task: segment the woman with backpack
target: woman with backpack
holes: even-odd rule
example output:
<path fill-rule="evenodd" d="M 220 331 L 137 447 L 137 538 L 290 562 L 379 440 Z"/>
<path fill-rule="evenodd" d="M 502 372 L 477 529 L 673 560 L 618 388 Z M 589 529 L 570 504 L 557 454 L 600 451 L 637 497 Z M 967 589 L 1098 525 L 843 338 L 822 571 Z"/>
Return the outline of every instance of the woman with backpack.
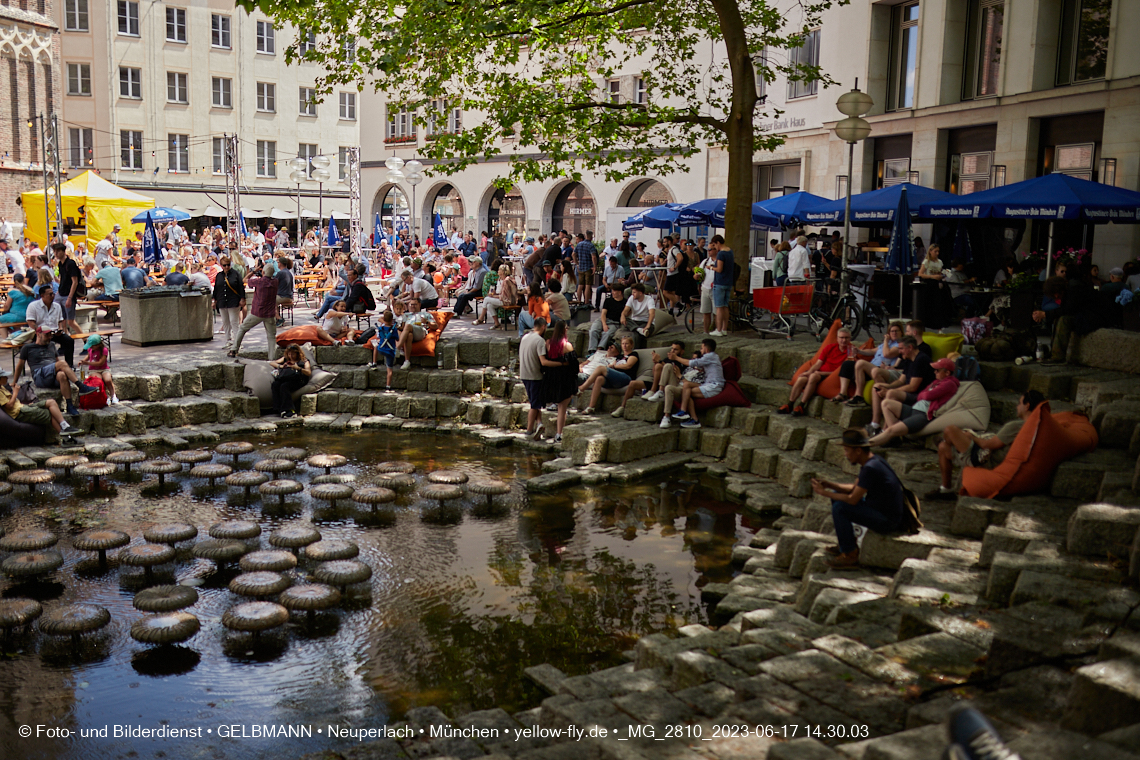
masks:
<path fill-rule="evenodd" d="M 115 405 L 120 403 L 116 393 L 112 376 L 109 369 L 110 353 L 101 336 L 95 334 L 88 337 L 83 348 L 87 351 L 87 357 L 79 361 L 79 365 L 86 365 L 89 373 L 84 382 L 89 386 L 100 387 L 94 380 L 100 380 L 104 391 L 103 395 L 104 405 L 109 397 L 109 403 Z M 80 396 L 80 404 L 81 408 L 102 408 L 100 407 L 84 407 L 87 396 Z M 98 394 L 87 394 L 93 396 Z"/>

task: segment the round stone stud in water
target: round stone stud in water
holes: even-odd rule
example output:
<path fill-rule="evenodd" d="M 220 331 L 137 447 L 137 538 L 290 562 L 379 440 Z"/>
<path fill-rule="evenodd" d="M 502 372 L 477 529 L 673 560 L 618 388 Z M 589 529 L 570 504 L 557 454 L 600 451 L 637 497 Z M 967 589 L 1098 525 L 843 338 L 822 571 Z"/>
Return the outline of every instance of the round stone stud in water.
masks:
<path fill-rule="evenodd" d="M 305 547 L 304 552 L 306 558 L 317 562 L 325 562 L 352 559 L 359 555 L 359 547 L 354 542 L 343 540 L 322 540 Z"/>
<path fill-rule="evenodd" d="M 271 596 L 280 593 L 291 585 L 291 581 L 279 573 L 267 571 L 258 571 L 256 572 L 242 573 L 231 580 L 228 587 L 231 592 L 244 596 L 257 597 Z"/>
<path fill-rule="evenodd" d="M 298 524 L 283 527 L 270 534 L 269 543 L 276 547 L 289 549 L 296 553 L 298 549 L 318 541 L 322 538 L 319 531 L 310 525 Z"/>
<path fill-rule="evenodd" d="M 263 472 L 251 471 L 239 471 L 227 476 L 225 481 L 228 486 L 243 488 L 245 501 L 248 501 L 253 487 L 257 487 L 271 480 L 271 476 Z"/>
<path fill-rule="evenodd" d="M 146 644 L 169 645 L 183 642 L 194 636 L 200 629 L 199 619 L 195 615 L 185 612 L 168 612 L 145 617 L 132 624 L 130 634 L 135 640 Z"/>
<path fill-rule="evenodd" d="M 198 592 L 193 588 L 181 585 L 159 585 L 138 592 L 133 599 L 133 604 L 136 609 L 147 612 L 162 613 L 175 611 L 191 606 L 197 602 L 199 597 Z"/>
<path fill-rule="evenodd" d="M 39 629 L 48 635 L 71 636 L 74 644 L 78 645 L 82 634 L 93 632 L 105 627 L 110 621 L 111 617 L 108 610 L 100 606 L 88 604 L 70 604 L 51 610 L 39 619 Z"/>
<path fill-rule="evenodd" d="M 178 451 L 172 454 L 170 458 L 171 460 L 180 464 L 193 465 L 209 462 L 213 459 L 213 453 L 208 450 L 200 450 L 192 450 Z"/>
<path fill-rule="evenodd" d="M 233 540 L 245 540 L 257 537 L 261 534 L 261 526 L 256 522 L 244 520 L 230 520 L 217 523 L 211 526 L 208 531 L 210 536 L 216 539 Z"/>
<path fill-rule="evenodd" d="M 165 486 L 165 475 L 180 472 L 182 467 L 177 463 L 169 460 L 148 460 L 138 465 L 137 470 L 142 473 L 147 474 L 154 474 L 158 476 L 160 489 Z"/>
<path fill-rule="evenodd" d="M 469 478 L 467 474 L 454 470 L 439 470 L 428 473 L 426 479 L 431 483 L 435 483 L 451 485 L 460 485 L 468 482 Z"/>
<path fill-rule="evenodd" d="M 93 551 L 98 552 L 100 565 L 104 566 L 106 562 L 106 551 L 119 548 L 128 545 L 130 541 L 129 535 L 121 531 L 106 529 L 96 529 L 84 532 L 73 540 L 73 547 L 81 551 Z"/>
<path fill-rule="evenodd" d="M 375 482 L 379 487 L 401 492 L 410 491 L 415 485 L 415 480 L 410 474 L 385 474 L 377 477 Z"/>
<path fill-rule="evenodd" d="M 468 492 L 487 496 L 487 505 L 492 506 L 494 495 L 503 495 L 510 492 L 510 486 L 506 482 L 495 479 L 476 479 L 467 484 L 467 488 Z"/>
<path fill-rule="evenodd" d="M 271 459 L 263 459 L 254 463 L 253 467 L 255 471 L 277 475 L 287 472 L 290 472 L 296 469 L 296 462 L 286 459 L 273 458 Z"/>
<path fill-rule="evenodd" d="M 165 544 L 153 544 L 147 543 L 123 549 L 118 556 L 120 563 L 128 566 L 143 567 L 148 581 L 153 578 L 153 567 L 171 562 L 175 559 L 176 553 L 173 547 Z"/>
<path fill-rule="evenodd" d="M 100 478 L 106 476 L 113 474 L 116 470 L 116 466 L 108 462 L 91 462 L 80 464 L 74 467 L 72 471 L 75 476 L 82 477 L 92 477 L 92 491 L 100 491 Z"/>
<path fill-rule="evenodd" d="M 254 447 L 252 443 L 238 441 L 236 442 L 228 442 L 220 444 L 215 448 L 215 452 L 222 456 L 232 456 L 234 466 L 238 465 L 239 457 L 254 452 Z"/>
<path fill-rule="evenodd" d="M 319 584 L 306 584 L 292 587 L 281 593 L 278 600 L 280 604 L 290 611 L 306 612 L 307 624 L 312 624 L 316 612 L 334 607 L 340 602 L 341 594 L 337 589 L 327 585 Z"/>
<path fill-rule="evenodd" d="M 58 537 L 49 531 L 37 530 L 21 530 L 7 535 L 0 539 L 0 551 L 9 552 L 22 552 L 46 549 L 55 545 L 58 541 Z"/>
<path fill-rule="evenodd" d="M 279 506 L 284 506 L 285 502 L 285 496 L 302 492 L 304 489 L 303 485 L 297 481 L 289 479 L 276 479 L 263 484 L 259 488 L 260 493 L 264 496 L 278 496 L 279 500 Z"/>
<path fill-rule="evenodd" d="M 357 475 L 350 473 L 335 473 L 333 474 L 326 474 L 318 475 L 312 478 L 311 483 L 315 485 L 335 483 L 342 484 L 347 484 L 351 485 L 357 482 Z"/>
<path fill-rule="evenodd" d="M 355 560 L 339 560 L 321 564 L 315 569 L 313 574 L 315 578 L 323 583 L 340 588 L 343 594 L 348 585 L 367 581 L 372 575 L 371 568 L 362 562 Z"/>
<path fill-rule="evenodd" d="M 42 606 L 39 602 L 29 599 L 13 598 L 11 599 L 0 599 L 0 628 L 6 636 L 12 629 L 27 626 L 41 615 L 43 610 Z"/>
<path fill-rule="evenodd" d="M 19 554 L 5 559 L 2 565 L 3 572 L 10 577 L 20 579 L 35 578 L 50 573 L 63 566 L 63 556 L 59 553 L 51 550 Z"/>
<path fill-rule="evenodd" d="M 79 454 L 66 454 L 49 457 L 44 464 L 47 469 L 54 470 L 63 470 L 65 477 L 70 477 L 72 469 L 78 465 L 86 463 L 89 461 L 87 457 Z"/>
<path fill-rule="evenodd" d="M 29 494 L 34 495 L 36 486 L 42 484 L 52 482 L 55 477 L 53 473 L 45 469 L 34 469 L 30 470 L 17 470 L 8 475 L 8 482 L 14 485 L 26 485 L 29 489 Z"/>
<path fill-rule="evenodd" d="M 396 492 L 387 488 L 366 488 L 356 491 L 353 495 L 353 501 L 359 504 L 368 505 L 374 513 L 377 506 L 383 504 L 393 502 L 396 498 Z"/>
<path fill-rule="evenodd" d="M 337 500 L 352 497 L 354 493 L 354 488 L 348 484 L 330 483 L 315 485 L 310 488 L 310 495 L 319 500 L 325 501 L 329 502 L 331 507 L 335 509 Z"/>
<path fill-rule="evenodd" d="M 159 524 L 143 530 L 143 538 L 150 543 L 175 545 L 180 542 L 194 539 L 198 534 L 197 528 L 189 524 L 171 522 Z"/>
<path fill-rule="evenodd" d="M 289 613 L 287 609 L 279 604 L 265 601 L 254 601 L 240 604 L 226 611 L 221 618 L 224 626 L 233 631 L 252 633 L 255 638 L 263 631 L 278 627 L 287 622 Z"/>
<path fill-rule="evenodd" d="M 109 453 L 104 460 L 108 463 L 116 465 L 123 465 L 125 472 L 129 474 L 132 465 L 146 460 L 146 456 L 142 451 L 131 449 Z"/>
<path fill-rule="evenodd" d="M 406 461 L 388 461 L 377 464 L 375 468 L 376 472 L 384 474 L 410 474 L 414 473 L 416 468 L 413 463 Z"/>
<path fill-rule="evenodd" d="M 438 483 L 434 483 L 426 486 L 421 489 L 421 494 L 428 499 L 439 501 L 442 506 L 443 502 L 462 498 L 463 494 L 463 490 L 460 486 Z"/>
<path fill-rule="evenodd" d="M 190 471 L 190 476 L 194 478 L 202 478 L 207 479 L 208 484 L 211 488 L 215 486 L 217 479 L 229 476 L 233 471 L 229 465 L 213 463 L 195 465 Z"/>
<path fill-rule="evenodd" d="M 297 557 L 289 551 L 279 550 L 262 550 L 248 553 L 239 560 L 239 567 L 246 572 L 257 572 L 261 571 L 282 572 L 293 569 L 297 566 Z"/>
<path fill-rule="evenodd" d="M 308 455 L 307 449 L 297 447 L 281 447 L 266 451 L 265 453 L 268 458 L 286 459 L 296 461 L 303 461 Z"/>
<path fill-rule="evenodd" d="M 311 467 L 324 469 L 325 474 L 330 474 L 332 469 L 341 467 L 347 464 L 347 458 L 338 454 L 319 454 L 307 458 L 307 464 Z"/>
<path fill-rule="evenodd" d="M 195 557 L 214 561 L 220 568 L 228 564 L 237 560 L 249 551 L 248 547 L 242 541 L 212 538 L 197 542 L 192 549 Z"/>

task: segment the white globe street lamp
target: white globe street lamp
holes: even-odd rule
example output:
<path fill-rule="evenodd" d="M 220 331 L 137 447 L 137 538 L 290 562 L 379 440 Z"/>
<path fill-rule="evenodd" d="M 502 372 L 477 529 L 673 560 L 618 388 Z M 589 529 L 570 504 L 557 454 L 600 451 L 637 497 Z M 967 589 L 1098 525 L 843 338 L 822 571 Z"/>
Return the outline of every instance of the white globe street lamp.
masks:
<path fill-rule="evenodd" d="M 849 157 L 844 220 L 843 251 L 842 255 L 843 275 L 841 279 L 841 295 L 846 295 L 849 277 L 847 270 L 849 258 L 851 201 L 853 177 L 853 152 L 855 144 L 865 139 L 871 133 L 871 125 L 860 116 L 869 112 L 874 105 L 873 98 L 858 89 L 858 79 L 856 79 L 855 86 L 851 91 L 840 96 L 836 105 L 838 110 L 847 117 L 836 124 L 834 131 L 838 138 L 849 144 Z"/>
<path fill-rule="evenodd" d="M 311 173 L 311 179 L 319 183 L 318 235 L 324 230 L 323 217 L 323 184 L 331 178 L 331 174 L 326 168 L 330 162 L 328 158 L 323 156 L 315 156 L 310 160 L 314 167 Z"/>

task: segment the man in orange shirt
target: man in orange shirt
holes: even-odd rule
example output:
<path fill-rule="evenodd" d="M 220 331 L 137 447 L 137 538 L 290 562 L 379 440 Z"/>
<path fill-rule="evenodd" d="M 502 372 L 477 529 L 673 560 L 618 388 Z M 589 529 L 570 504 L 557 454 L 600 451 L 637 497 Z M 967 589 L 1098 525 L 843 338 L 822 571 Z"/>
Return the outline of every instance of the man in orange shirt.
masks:
<path fill-rule="evenodd" d="M 805 412 L 804 407 L 815 393 L 818 386 L 829 374 L 840 367 L 842 363 L 854 356 L 850 331 L 846 328 L 841 328 L 837 334 L 837 342 L 823 347 L 820 353 L 820 358 L 816 359 L 809 368 L 798 377 L 793 385 L 788 402 L 778 409 L 778 413 L 783 414 L 790 413 L 794 416 L 803 416 Z"/>

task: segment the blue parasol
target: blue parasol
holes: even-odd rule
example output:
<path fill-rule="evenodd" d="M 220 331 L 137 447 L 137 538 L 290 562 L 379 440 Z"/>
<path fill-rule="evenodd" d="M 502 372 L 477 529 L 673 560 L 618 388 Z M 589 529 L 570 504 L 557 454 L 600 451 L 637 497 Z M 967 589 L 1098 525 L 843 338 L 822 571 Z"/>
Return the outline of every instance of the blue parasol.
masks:
<path fill-rule="evenodd" d="M 893 216 L 893 224 L 889 247 L 886 258 L 886 271 L 900 275 L 900 297 L 899 301 L 900 319 L 902 319 L 904 278 L 913 272 L 915 266 L 912 228 L 910 210 L 907 191 L 905 185 L 899 194 L 898 205 Z"/>

